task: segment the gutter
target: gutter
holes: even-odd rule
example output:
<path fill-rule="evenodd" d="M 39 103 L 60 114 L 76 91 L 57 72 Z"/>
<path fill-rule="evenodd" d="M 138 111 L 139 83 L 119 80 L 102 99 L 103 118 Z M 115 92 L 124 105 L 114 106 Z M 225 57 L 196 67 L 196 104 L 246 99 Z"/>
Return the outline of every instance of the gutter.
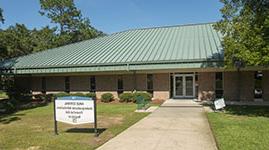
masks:
<path fill-rule="evenodd" d="M 108 63 L 93 64 L 69 65 L 60 65 L 56 66 L 50 65 L 50 66 L 30 67 L 32 66 L 27 67 L 23 67 L 15 68 L 20 70 L 25 69 L 43 69 L 60 68 L 68 68 L 85 67 L 94 67 L 111 66 L 126 66 L 127 70 L 131 69 L 130 68 L 130 65 L 146 65 L 163 64 L 169 64 L 186 63 L 192 63 L 215 62 L 224 62 L 223 60 L 211 59 L 210 60 L 206 59 L 195 59 L 191 60 L 187 60 L 169 61 L 159 61 L 141 62 L 123 63 L 114 63 L 106 64 Z"/>

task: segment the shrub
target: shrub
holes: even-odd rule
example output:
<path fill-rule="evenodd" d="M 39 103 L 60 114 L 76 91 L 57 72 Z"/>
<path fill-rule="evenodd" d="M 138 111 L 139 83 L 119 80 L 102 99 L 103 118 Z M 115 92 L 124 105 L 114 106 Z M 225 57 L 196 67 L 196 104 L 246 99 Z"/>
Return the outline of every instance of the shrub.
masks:
<path fill-rule="evenodd" d="M 120 102 L 132 102 L 133 100 L 133 93 L 123 93 L 119 95 Z"/>
<path fill-rule="evenodd" d="M 52 102 L 53 101 L 55 97 L 54 98 L 54 94 L 46 94 L 45 98 L 46 102 Z"/>
<path fill-rule="evenodd" d="M 39 101 L 46 102 L 46 103 L 49 102 L 53 101 L 55 97 L 54 94 L 36 94 L 38 95 L 34 95 L 34 99 Z"/>
<path fill-rule="evenodd" d="M 114 98 L 114 96 L 110 93 L 105 93 L 101 95 L 101 101 L 106 103 L 111 102 Z"/>
<path fill-rule="evenodd" d="M 133 102 L 135 103 L 137 98 L 140 96 L 141 96 L 145 99 L 144 100 L 149 102 L 150 100 L 151 102 L 152 96 L 150 93 L 144 92 L 135 92 L 133 95 Z"/>
<path fill-rule="evenodd" d="M 15 111 L 16 109 L 16 104 L 15 104 L 11 102 L 7 102 L 5 106 L 6 110 L 6 113 L 11 113 Z"/>
<path fill-rule="evenodd" d="M 82 97 L 86 96 L 86 94 L 82 93 L 70 93 L 69 96 L 77 96 Z"/>
<path fill-rule="evenodd" d="M 96 94 L 94 92 L 90 92 L 90 93 L 85 94 L 85 96 L 90 97 L 94 99 L 96 98 Z"/>
<path fill-rule="evenodd" d="M 10 99 L 14 101 L 17 101 L 13 104 L 16 105 L 20 103 L 26 103 L 31 102 L 32 98 L 32 95 L 30 91 L 29 90 L 21 89 L 8 89 L 7 94 L 9 98 Z"/>
<path fill-rule="evenodd" d="M 1 101 L 0 102 L 0 115 L 1 113 L 6 114 L 11 113 L 16 111 L 16 104 L 12 103 L 15 101 L 7 100 L 3 100 Z"/>
<path fill-rule="evenodd" d="M 41 101 L 45 100 L 45 96 L 44 95 L 46 94 L 36 94 L 35 96 L 34 94 L 34 99 L 40 101 Z"/>

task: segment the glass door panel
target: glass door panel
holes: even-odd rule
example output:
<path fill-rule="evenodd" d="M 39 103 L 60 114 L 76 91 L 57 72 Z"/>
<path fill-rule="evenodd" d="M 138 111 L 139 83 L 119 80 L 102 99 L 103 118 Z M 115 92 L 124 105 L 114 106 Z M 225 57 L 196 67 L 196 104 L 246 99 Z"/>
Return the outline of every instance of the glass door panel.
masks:
<path fill-rule="evenodd" d="M 185 95 L 187 97 L 194 96 L 194 90 L 193 92 L 194 87 L 193 89 L 194 85 L 194 80 L 193 76 L 185 76 L 185 92 L 186 90 Z"/>
<path fill-rule="evenodd" d="M 194 85 L 194 79 L 195 81 L 194 75 L 184 74 L 180 75 L 175 75 L 174 78 L 174 97 L 181 98 L 187 97 L 186 98 L 194 97 L 194 92 L 195 94 L 194 88 L 195 90 Z"/>
<path fill-rule="evenodd" d="M 183 76 L 176 76 L 175 79 L 175 96 L 179 97 L 182 96 L 183 96 Z"/>

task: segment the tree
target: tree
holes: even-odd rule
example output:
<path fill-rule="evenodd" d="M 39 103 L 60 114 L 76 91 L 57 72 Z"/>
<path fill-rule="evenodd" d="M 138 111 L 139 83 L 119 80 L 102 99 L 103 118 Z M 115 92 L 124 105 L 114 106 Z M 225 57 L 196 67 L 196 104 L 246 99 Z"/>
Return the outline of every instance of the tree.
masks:
<path fill-rule="evenodd" d="M 0 42 L 1 48 L 0 46 L 1 56 L 3 58 L 10 58 L 25 55 L 31 53 L 33 50 L 33 43 L 31 37 L 31 31 L 27 29 L 25 25 L 21 24 L 16 24 L 15 26 L 11 26 L 7 29 L 0 32 Z"/>
<path fill-rule="evenodd" d="M 220 0 L 224 5 L 222 9 L 220 10 L 222 14 L 222 19 L 214 27 L 224 35 L 223 46 L 225 53 L 225 62 L 227 67 L 233 66 L 235 61 L 241 61 L 247 66 L 269 65 L 269 1 L 267 0 Z"/>
<path fill-rule="evenodd" d="M 54 33 L 56 29 L 54 28 L 50 29 L 48 26 L 43 28 L 39 30 L 36 29 L 30 30 L 24 25 L 22 24 L 16 24 L 15 26 L 11 26 L 5 30 L 1 30 L 0 33 L 0 59 L 11 58 L 29 54 L 35 52 L 45 50 L 51 48 L 57 47 L 58 46 L 56 43 L 57 35 Z"/>
<path fill-rule="evenodd" d="M 57 27 L 51 28 L 47 26 L 43 28 L 30 30 L 23 24 L 17 24 L 8 28 L 4 30 L 0 30 L 0 60 L 10 58 L 16 57 L 29 54 L 35 52 L 57 47 L 68 44 L 80 41 L 93 38 L 100 35 L 103 35 L 103 33 L 90 26 L 90 22 L 88 18 L 82 18 L 81 12 L 75 7 L 73 0 L 40 0 L 41 8 L 40 13 L 46 16 L 51 19 L 53 23 L 57 23 L 60 27 L 60 31 L 61 32 L 57 31 Z M 2 14 L 2 10 L 0 7 L 0 21 L 4 21 Z"/>
<path fill-rule="evenodd" d="M 40 0 L 41 9 L 40 12 L 41 15 L 46 16 L 50 19 L 52 23 L 57 23 L 60 28 L 60 36 L 58 42 L 58 46 L 63 45 L 88 39 L 94 38 L 98 36 L 103 33 L 98 31 L 90 25 L 90 22 L 88 18 L 83 18 L 80 10 L 77 9 L 75 5 L 73 0 Z"/>
<path fill-rule="evenodd" d="M 53 23 L 59 24 L 61 33 L 66 32 L 70 32 L 75 31 L 78 26 L 78 23 L 81 19 L 81 12 L 76 8 L 74 3 L 73 0 L 40 0 L 41 10 L 40 9 L 40 14 L 44 16 L 44 15 L 48 17 L 51 21 Z"/>
<path fill-rule="evenodd" d="M 33 52 L 41 51 L 44 50 L 56 47 L 59 46 L 56 43 L 57 35 L 55 34 L 56 28 L 50 28 L 47 26 L 39 30 L 35 29 L 32 30 L 31 36 L 33 44 Z"/>
<path fill-rule="evenodd" d="M 3 10 L 4 9 L 0 8 L 0 22 L 3 23 L 4 23 Z"/>

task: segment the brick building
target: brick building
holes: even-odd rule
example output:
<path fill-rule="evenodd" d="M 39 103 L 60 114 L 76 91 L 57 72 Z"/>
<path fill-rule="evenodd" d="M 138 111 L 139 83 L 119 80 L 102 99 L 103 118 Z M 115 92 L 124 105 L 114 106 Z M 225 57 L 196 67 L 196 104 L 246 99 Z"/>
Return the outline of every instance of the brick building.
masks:
<path fill-rule="evenodd" d="M 210 22 L 205 24 L 186 25 L 130 30 L 117 33 L 56 48 L 40 52 L 17 58 L 6 60 L 0 63 L 0 67 L 2 71 L 10 70 L 16 75 L 16 84 L 21 88 L 29 89 L 34 93 L 44 92 L 48 93 L 63 92 L 95 92 L 98 98 L 104 93 L 111 92 L 116 98 L 121 93 L 125 92 L 140 91 L 146 91 L 152 93 L 154 99 L 163 99 L 174 98 L 178 99 L 195 98 L 199 100 L 211 100 L 219 97 L 223 97 L 227 100 L 236 101 L 255 101 L 253 100 L 265 101 L 269 101 L 269 72 L 267 68 L 252 68 L 244 67 L 239 70 L 235 68 L 229 69 L 224 69 L 224 51 L 221 45 L 222 35 L 215 30 Z"/>

